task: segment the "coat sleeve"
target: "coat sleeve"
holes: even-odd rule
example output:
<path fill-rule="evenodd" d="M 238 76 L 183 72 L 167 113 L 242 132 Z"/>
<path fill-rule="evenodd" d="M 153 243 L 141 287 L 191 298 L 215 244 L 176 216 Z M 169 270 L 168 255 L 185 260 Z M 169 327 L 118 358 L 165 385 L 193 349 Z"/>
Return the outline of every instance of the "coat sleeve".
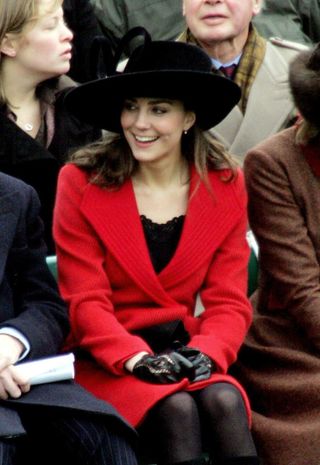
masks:
<path fill-rule="evenodd" d="M 81 202 L 86 183 L 85 174 L 73 165 L 68 165 L 60 171 L 54 217 L 54 235 L 56 242 L 58 261 L 59 284 L 61 292 L 69 307 L 72 335 L 71 343 L 90 352 L 97 362 L 109 371 L 117 375 L 124 375 L 123 362 L 141 351 L 151 352 L 149 346 L 139 337 L 130 334 L 116 318 L 112 301 L 112 292 L 107 273 L 104 266 L 105 257 L 108 252 L 104 249 L 98 236 L 81 212 Z"/>
<path fill-rule="evenodd" d="M 94 9 L 95 14 L 99 22 L 102 27 L 104 33 L 110 41 L 114 49 L 118 43 L 120 39 L 129 29 L 127 18 L 127 9 L 124 0 L 91 0 L 90 2 Z"/>
<path fill-rule="evenodd" d="M 263 150 L 255 149 L 248 155 L 245 164 L 245 170 L 249 196 L 249 215 L 250 223 L 259 245 L 259 262 L 262 275 L 270 291 L 266 305 L 274 310 L 287 311 L 292 318 L 318 350 L 320 349 L 320 296 L 319 265 L 314 247 L 310 238 L 302 209 L 297 202 L 285 163 Z M 261 309 L 267 312 L 267 308 Z"/>
<path fill-rule="evenodd" d="M 30 352 L 27 358 L 37 358 L 56 354 L 61 347 L 64 339 L 67 335 L 69 329 L 67 309 L 58 292 L 56 283 L 46 263 L 46 249 L 43 239 L 43 227 L 39 215 L 40 204 L 37 195 L 32 188 L 21 183 L 21 187 L 17 191 L 15 198 L 15 204 L 20 212 L 16 233 L 8 257 L 6 268 L 6 273 L 11 287 L 15 316 L 2 322 L 1 326 L 12 327 L 21 332 L 28 340 L 30 344 Z"/>
<path fill-rule="evenodd" d="M 253 23 L 257 28 L 260 34 L 267 38 L 274 37 L 280 38 L 308 45 L 312 43 L 308 29 L 308 19 L 307 15 L 303 14 L 294 3 L 299 3 L 299 5 L 306 3 L 310 7 L 310 0 L 305 1 L 293 2 L 294 1 L 279 2 L 279 0 L 266 0 L 259 15 L 254 18 Z M 302 8 L 305 10 L 308 8 Z"/>
<path fill-rule="evenodd" d="M 248 270 L 249 247 L 246 238 L 247 223 L 246 204 L 246 194 L 244 184 L 243 174 L 239 173 L 234 183 L 237 213 L 235 213 L 238 219 L 213 257 L 200 295 L 205 310 L 200 317 L 200 328 L 198 334 L 192 337 L 189 346 L 197 348 L 210 356 L 217 364 L 219 371 L 225 373 L 230 365 L 235 361 L 239 348 L 243 341 L 252 319 L 252 308 L 247 296 Z"/>

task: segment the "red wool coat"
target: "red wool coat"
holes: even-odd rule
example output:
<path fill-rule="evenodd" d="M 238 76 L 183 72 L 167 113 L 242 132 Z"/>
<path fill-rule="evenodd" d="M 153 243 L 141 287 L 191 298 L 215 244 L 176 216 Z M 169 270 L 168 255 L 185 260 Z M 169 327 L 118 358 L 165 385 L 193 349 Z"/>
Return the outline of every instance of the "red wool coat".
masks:
<path fill-rule="evenodd" d="M 191 169 L 191 182 L 188 207 L 181 237 L 175 254 L 168 265 L 157 275 L 153 269 L 143 232 L 131 181 L 127 181 L 119 190 L 110 191 L 88 183 L 87 174 L 70 163 L 60 173 L 54 219 L 54 235 L 57 246 L 60 291 L 70 307 L 71 330 L 68 349 L 78 347 L 90 353 L 91 357 L 78 358 L 76 369 L 76 380 L 99 397 L 108 401 L 133 425 L 138 425 L 151 407 L 161 399 L 179 390 L 195 390 L 214 382 L 226 381 L 238 386 L 242 393 L 249 413 L 249 405 L 246 395 L 235 379 L 225 373 L 235 359 L 251 322 L 252 313 L 250 304 L 246 296 L 248 251 L 245 235 L 247 225 L 245 188 L 242 173 L 231 183 L 223 182 L 226 171 L 214 171 L 209 174 L 210 191 L 199 179 L 194 169 Z M 146 343 L 132 332 L 141 328 L 181 318 L 191 336 L 190 345 L 209 355 L 217 364 L 219 372 L 206 381 L 192 384 L 186 379 L 172 385 L 155 385 L 138 380 L 124 369 L 124 362 L 140 351 L 152 352 Z M 199 290 L 205 310 L 198 318 L 194 316 L 195 299 Z"/>

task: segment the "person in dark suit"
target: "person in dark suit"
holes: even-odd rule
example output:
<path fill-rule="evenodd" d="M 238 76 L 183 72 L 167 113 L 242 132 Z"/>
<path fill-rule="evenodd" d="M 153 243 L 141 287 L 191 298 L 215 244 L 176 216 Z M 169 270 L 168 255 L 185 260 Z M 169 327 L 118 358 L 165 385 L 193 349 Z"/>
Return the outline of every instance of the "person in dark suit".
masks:
<path fill-rule="evenodd" d="M 30 387 L 28 380 L 20 376 L 15 364 L 21 360 L 31 360 L 56 354 L 69 330 L 68 318 L 66 308 L 58 293 L 55 281 L 46 265 L 42 223 L 39 217 L 39 201 L 34 189 L 17 179 L 0 173 L 0 464 L 5 465 L 17 465 L 21 456 L 26 464 L 26 453 L 39 450 L 29 461 L 33 463 L 66 463 L 74 465 L 95 464 L 135 465 L 136 461 L 131 442 L 135 440 L 135 433 L 110 405 L 96 398 L 71 380 Z"/>
<path fill-rule="evenodd" d="M 60 0 L 14 0 L 0 3 L 0 56 L 1 60 L 0 75 L 1 84 L 0 99 L 0 170 L 8 174 L 19 178 L 34 187 L 40 198 L 42 208 L 41 214 L 45 227 L 45 237 L 49 255 L 55 252 L 51 233 L 52 225 L 52 214 L 56 190 L 57 175 L 72 149 L 77 148 L 100 137 L 101 131 L 81 123 L 64 109 L 63 102 L 64 95 L 75 83 L 65 75 L 70 69 L 73 35 L 64 22 L 62 4 Z"/>

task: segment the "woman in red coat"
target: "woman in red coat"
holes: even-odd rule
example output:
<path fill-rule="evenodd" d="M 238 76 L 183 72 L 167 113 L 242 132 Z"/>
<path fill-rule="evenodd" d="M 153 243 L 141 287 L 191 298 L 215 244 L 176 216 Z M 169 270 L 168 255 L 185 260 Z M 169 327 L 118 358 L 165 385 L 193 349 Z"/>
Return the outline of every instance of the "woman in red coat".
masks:
<path fill-rule="evenodd" d="M 60 174 L 55 212 L 54 233 L 57 246 L 60 289 L 69 306 L 72 330 L 68 348 L 78 348 L 77 380 L 97 396 L 112 403 L 130 423 L 149 433 L 161 464 L 200 464 L 204 444 L 218 464 L 257 464 L 258 460 L 249 428 L 249 406 L 245 392 L 235 379 L 226 373 L 234 360 L 251 322 L 251 308 L 246 296 L 248 251 L 246 240 L 246 198 L 243 177 L 223 150 L 205 131 L 223 119 L 239 99 L 239 88 L 227 79 L 211 73 L 211 62 L 205 53 L 193 45 L 171 42 L 152 42 L 147 35 L 144 44 L 135 49 L 123 73 L 82 85 L 67 96 L 66 106 L 80 118 L 113 132 L 102 141 L 78 152 Z M 199 315 L 195 315 L 195 300 L 199 293 L 205 310 Z M 103 99 L 107 104 L 102 108 L 100 104 Z"/>

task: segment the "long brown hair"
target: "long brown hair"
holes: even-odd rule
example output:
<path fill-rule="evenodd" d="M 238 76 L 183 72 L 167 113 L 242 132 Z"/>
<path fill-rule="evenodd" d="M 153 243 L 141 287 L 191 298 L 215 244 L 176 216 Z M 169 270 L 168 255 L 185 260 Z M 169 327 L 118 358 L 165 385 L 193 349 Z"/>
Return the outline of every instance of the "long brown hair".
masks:
<path fill-rule="evenodd" d="M 80 149 L 71 155 L 70 162 L 90 173 L 90 182 L 99 186 L 113 189 L 118 188 L 135 173 L 138 163 L 133 156 L 132 152 L 123 134 L 115 134 L 107 133 L 101 140 Z M 183 155 L 187 161 L 194 164 L 201 179 L 207 184 L 207 179 L 208 171 L 215 170 L 229 169 L 231 174 L 223 179 L 227 182 L 232 180 L 236 174 L 236 163 L 219 142 L 207 131 L 203 131 L 195 125 L 187 133 L 182 136 L 181 146 Z"/>

